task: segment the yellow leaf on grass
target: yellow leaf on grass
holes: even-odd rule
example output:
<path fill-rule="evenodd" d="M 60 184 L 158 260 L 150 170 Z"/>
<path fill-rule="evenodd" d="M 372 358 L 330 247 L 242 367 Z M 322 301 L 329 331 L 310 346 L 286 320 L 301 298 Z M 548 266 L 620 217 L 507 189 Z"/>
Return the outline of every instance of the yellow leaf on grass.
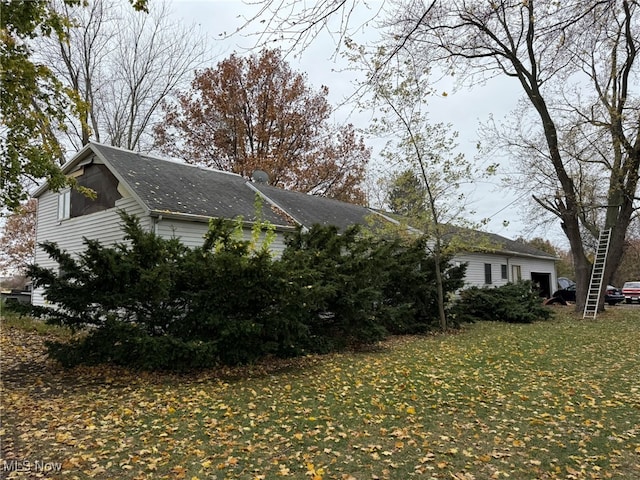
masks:
<path fill-rule="evenodd" d="M 180 466 L 176 466 L 171 469 L 174 478 L 185 478 L 186 474 L 186 470 L 184 467 Z"/>
<path fill-rule="evenodd" d="M 64 443 L 65 442 L 71 438 L 71 435 L 67 432 L 59 432 L 61 433 L 57 433 L 55 438 L 56 442 L 60 443 Z"/>
<path fill-rule="evenodd" d="M 406 412 L 409 414 L 415 414 L 416 412 L 415 408 L 412 406 L 410 406 L 406 408 Z"/>

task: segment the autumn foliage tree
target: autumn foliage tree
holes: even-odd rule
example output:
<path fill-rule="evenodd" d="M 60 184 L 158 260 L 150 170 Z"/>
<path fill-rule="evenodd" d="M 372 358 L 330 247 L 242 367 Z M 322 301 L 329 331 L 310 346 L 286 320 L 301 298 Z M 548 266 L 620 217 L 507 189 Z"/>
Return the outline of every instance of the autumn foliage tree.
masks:
<path fill-rule="evenodd" d="M 35 226 L 37 201 L 33 197 L 16 209 L 7 219 L 0 240 L 0 271 L 11 272 L 17 274 L 23 273 L 25 269 L 33 260 L 35 248 Z"/>
<path fill-rule="evenodd" d="M 182 158 L 189 162 L 236 173 L 249 178 L 255 170 L 262 170 L 268 173 L 271 185 L 288 189 L 325 196 L 355 203 L 364 203 L 365 197 L 361 186 L 370 152 L 351 124 L 337 128 L 328 123 L 332 110 L 327 100 L 328 90 L 325 86 L 316 92 L 308 85 L 304 74 L 294 72 L 278 50 L 267 50 L 245 57 L 233 54 L 215 67 L 197 73 L 189 90 L 178 95 L 176 103 L 165 103 L 165 120 L 155 128 L 157 147 L 164 153 Z"/>

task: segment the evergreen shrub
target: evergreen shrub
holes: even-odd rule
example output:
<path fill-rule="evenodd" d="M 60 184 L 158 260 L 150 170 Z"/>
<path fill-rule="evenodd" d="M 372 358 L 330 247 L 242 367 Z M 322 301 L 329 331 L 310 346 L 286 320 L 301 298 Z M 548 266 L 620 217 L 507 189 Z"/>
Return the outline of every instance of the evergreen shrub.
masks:
<path fill-rule="evenodd" d="M 50 306 L 34 308 L 34 313 L 51 323 L 85 331 L 85 335 L 69 343 L 50 343 L 49 354 L 65 365 L 111 363 L 145 369 L 185 370 L 222 364 L 230 365 L 251 363 L 267 356 L 290 357 L 312 352 L 327 352 L 379 341 L 389 334 L 422 333 L 437 325 L 437 314 L 433 258 L 427 254 L 425 239 L 404 241 L 374 237 L 355 227 L 339 233 L 335 227 L 314 226 L 308 231 L 299 230 L 288 237 L 281 259 L 274 259 L 269 251 L 271 232 L 258 222 L 250 240 L 243 239 L 242 223 L 223 220 L 212 220 L 202 246 L 189 249 L 177 239 L 165 239 L 143 229 L 135 217 L 122 213 L 124 242 L 107 247 L 94 240 L 85 240 L 86 249 L 75 258 L 50 242 L 41 246 L 60 265 L 59 270 L 33 266 L 28 270 L 35 287 L 42 287 Z M 445 291 L 452 292 L 461 285 L 464 267 L 448 268 L 444 261 Z"/>
<path fill-rule="evenodd" d="M 389 243 L 388 251 L 384 253 L 388 262 L 385 268 L 388 278 L 384 288 L 385 303 L 388 307 L 388 314 L 385 320 L 385 327 L 393 335 L 425 333 L 439 327 L 438 299 L 435 272 L 435 258 L 427 253 L 427 239 L 422 237 L 409 242 L 396 239 Z M 443 286 L 445 294 L 445 309 L 448 309 L 453 292 L 463 287 L 466 264 L 451 266 L 449 257 L 442 257 L 440 266 L 443 277 Z"/>
<path fill-rule="evenodd" d="M 499 321 L 510 323 L 531 323 L 538 320 L 548 320 L 552 314 L 551 310 L 542 304 L 542 300 L 533 289 L 531 281 L 514 282 L 496 288 L 482 287 L 472 287 L 460 292 L 460 297 L 455 303 L 453 310 L 454 318 L 459 322 L 473 322 L 477 320 Z"/>
<path fill-rule="evenodd" d="M 379 247 L 372 238 L 360 235 L 360 228 L 353 227 L 340 234 L 336 227 L 315 225 L 306 232 L 300 230 L 288 238 L 281 260 L 282 268 L 289 278 L 294 293 L 285 300 L 287 312 L 296 312 L 309 331 L 304 347 L 305 351 L 324 352 L 357 345 L 375 342 L 384 338 L 387 333 L 380 319 L 379 308 L 383 299 L 382 288 L 386 280 L 386 273 L 380 260 Z"/>

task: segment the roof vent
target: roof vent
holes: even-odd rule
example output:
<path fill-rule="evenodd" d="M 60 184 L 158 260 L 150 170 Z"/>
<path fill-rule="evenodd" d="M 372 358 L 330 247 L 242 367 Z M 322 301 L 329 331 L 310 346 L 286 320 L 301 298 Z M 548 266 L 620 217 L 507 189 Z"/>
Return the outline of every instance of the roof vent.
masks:
<path fill-rule="evenodd" d="M 256 170 L 252 172 L 252 177 L 253 182 L 257 183 L 268 184 L 269 182 L 269 177 L 267 173 L 265 171 L 261 170 Z"/>

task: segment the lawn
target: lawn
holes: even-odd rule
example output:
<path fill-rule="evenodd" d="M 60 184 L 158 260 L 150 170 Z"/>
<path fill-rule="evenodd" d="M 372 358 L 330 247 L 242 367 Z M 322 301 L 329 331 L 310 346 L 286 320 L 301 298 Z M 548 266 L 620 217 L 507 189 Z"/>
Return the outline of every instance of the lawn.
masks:
<path fill-rule="evenodd" d="M 640 478 L 640 309 L 618 306 L 593 320 L 577 319 L 568 307 L 557 307 L 555 320 L 529 325 L 480 323 L 467 326 L 456 334 L 395 338 L 369 351 L 318 356 L 245 368 L 180 375 L 140 373 L 113 368 L 78 368 L 66 371 L 45 359 L 43 341 L 56 330 L 33 330 L 4 319 L 1 336 L 2 360 L 2 475 L 11 478 L 180 478 L 191 479 L 218 478 L 406 479 L 488 479 L 492 478 L 543 479 Z"/>

